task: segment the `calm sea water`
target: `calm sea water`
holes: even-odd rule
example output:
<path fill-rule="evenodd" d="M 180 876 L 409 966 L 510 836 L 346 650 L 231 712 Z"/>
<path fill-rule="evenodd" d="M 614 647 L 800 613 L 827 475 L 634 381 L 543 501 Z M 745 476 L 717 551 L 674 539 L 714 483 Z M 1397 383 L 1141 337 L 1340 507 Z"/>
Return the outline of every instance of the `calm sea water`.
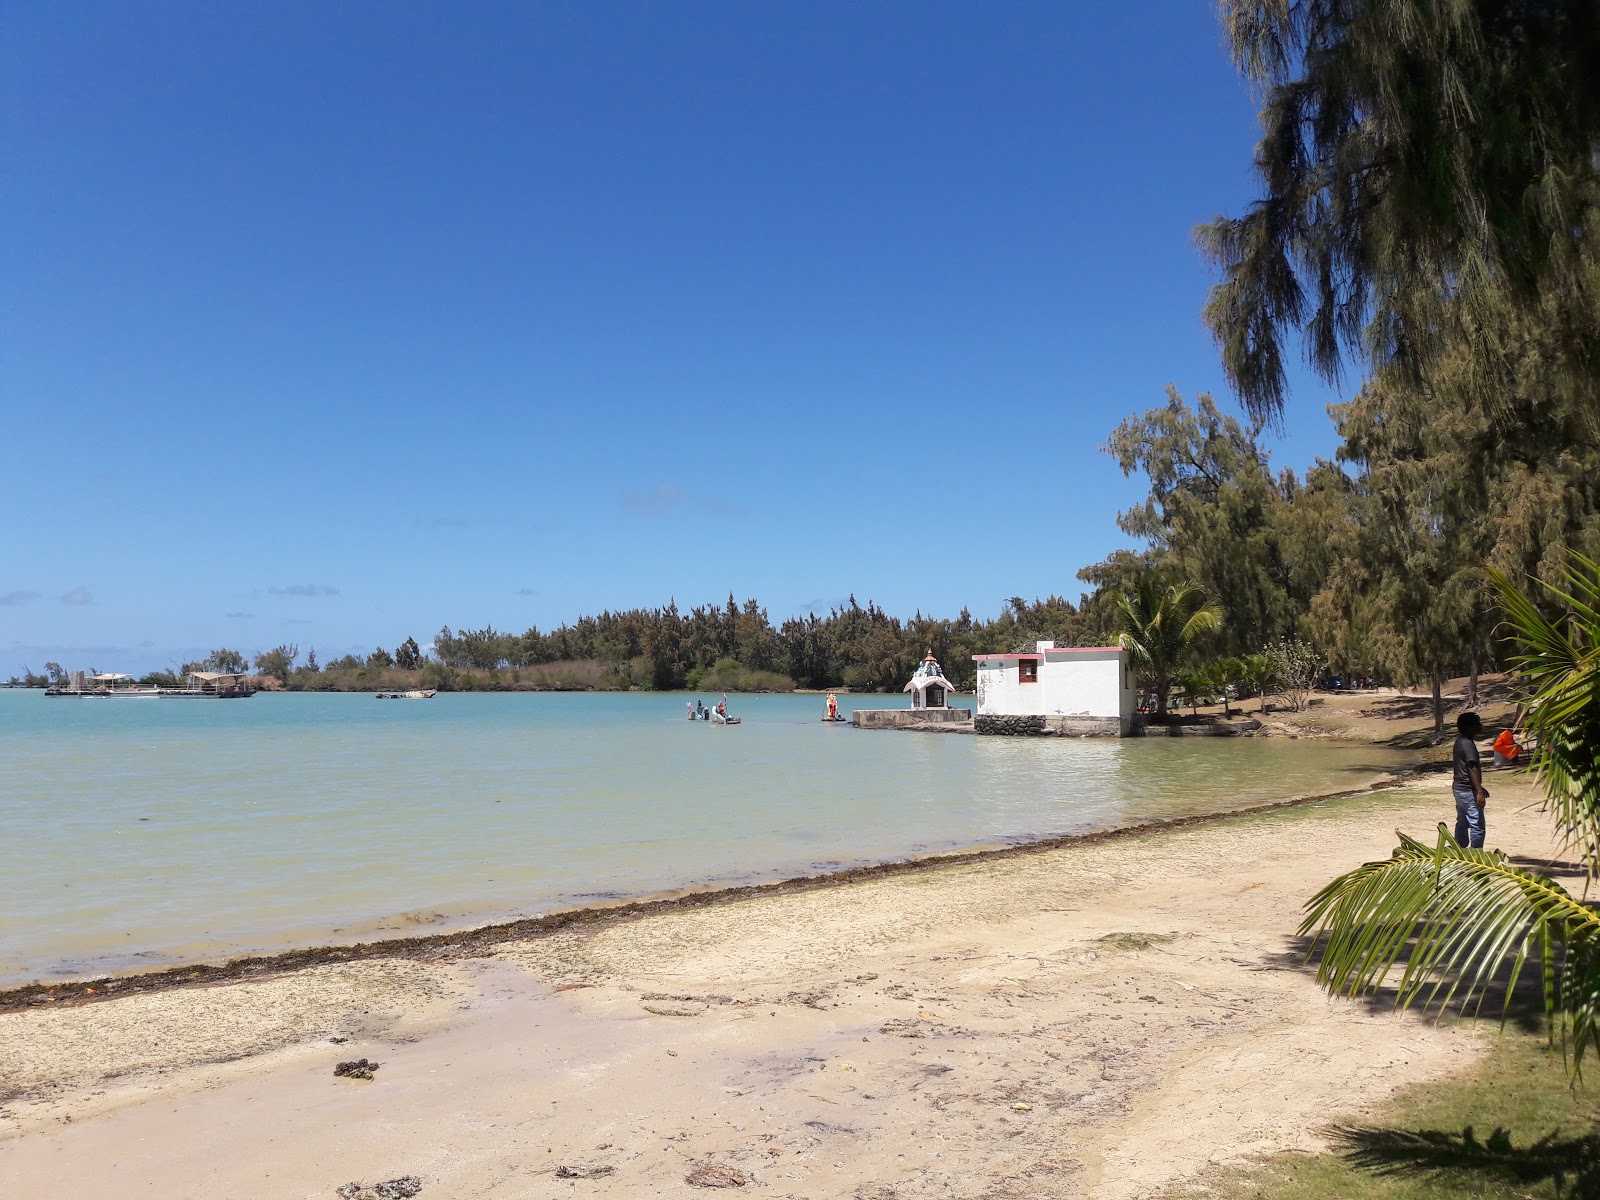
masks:
<path fill-rule="evenodd" d="M 369 695 L 263 695 L 235 702 L 47 699 L 40 691 L 0 691 L 0 986 L 43 977 L 87 975 L 241 952 L 455 926 L 678 888 L 769 879 L 964 847 L 1003 844 L 1355 785 L 1397 764 L 1382 752 L 1336 744 L 1247 739 L 1035 740 L 869 731 L 820 723 L 821 696 L 735 697 L 744 724 L 729 729 L 685 721 L 682 696 L 591 694 L 442 695 L 429 702 L 379 702 Z M 844 708 L 898 705 L 900 698 L 844 697 Z"/>

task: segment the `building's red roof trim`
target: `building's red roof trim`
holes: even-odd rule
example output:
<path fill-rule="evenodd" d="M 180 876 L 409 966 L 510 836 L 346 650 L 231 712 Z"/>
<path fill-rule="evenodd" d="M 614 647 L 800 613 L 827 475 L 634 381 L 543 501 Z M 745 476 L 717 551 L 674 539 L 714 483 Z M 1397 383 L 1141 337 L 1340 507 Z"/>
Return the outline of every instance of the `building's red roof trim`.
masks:
<path fill-rule="evenodd" d="M 1058 647 L 1040 652 L 983 654 L 976 654 L 971 656 L 974 661 L 993 660 L 1020 660 L 1025 659 L 1038 660 L 1048 655 L 1063 654 L 1076 654 L 1112 652 L 1120 652 L 1123 648 L 1116 646 L 1101 646 L 1097 647 Z"/>

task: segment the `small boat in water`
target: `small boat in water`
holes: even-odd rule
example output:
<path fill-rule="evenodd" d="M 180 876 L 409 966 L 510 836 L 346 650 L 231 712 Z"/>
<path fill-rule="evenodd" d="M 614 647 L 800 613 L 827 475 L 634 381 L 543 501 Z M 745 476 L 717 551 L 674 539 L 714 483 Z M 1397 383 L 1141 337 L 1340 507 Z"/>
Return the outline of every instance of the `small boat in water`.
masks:
<path fill-rule="evenodd" d="M 376 693 L 376 698 L 380 699 L 401 700 L 424 700 L 433 698 L 437 694 L 437 689 L 413 689 L 404 691 L 392 692 L 382 692 Z"/>
<path fill-rule="evenodd" d="M 712 710 L 711 719 L 713 723 L 723 725 L 736 725 L 742 723 L 742 718 L 735 716 L 727 716 L 721 713 L 716 710 Z"/>

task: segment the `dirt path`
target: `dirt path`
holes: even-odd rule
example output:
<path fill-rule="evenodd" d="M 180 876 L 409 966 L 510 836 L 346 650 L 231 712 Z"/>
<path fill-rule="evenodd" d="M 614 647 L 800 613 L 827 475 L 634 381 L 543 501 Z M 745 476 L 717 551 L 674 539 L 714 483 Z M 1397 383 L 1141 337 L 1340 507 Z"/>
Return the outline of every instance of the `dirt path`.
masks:
<path fill-rule="evenodd" d="M 1332 875 L 1390 850 L 1396 825 L 1425 836 L 1450 803 L 1436 779 L 1393 791 L 1163 833 L 645 918 L 596 932 L 508 944 L 496 956 L 440 965 L 380 961 L 319 968 L 272 979 L 0 1016 L 0 1091 L 23 1092 L 0 1109 L 0 1194 L 43 1197 L 332 1197 L 340 1184 L 417 1176 L 425 1196 L 696 1196 L 717 1183 L 779 1197 L 1150 1197 L 1219 1160 L 1318 1143 L 1317 1129 L 1380 1104 L 1394 1087 L 1464 1066 L 1478 1051 L 1470 1033 L 1323 997 L 1300 964 L 1291 935 L 1304 899 Z M 1502 782 L 1491 810 L 1491 845 L 1549 858 L 1548 824 Z M 371 1083 L 334 1079 L 334 1063 L 365 1056 L 382 1064 Z"/>

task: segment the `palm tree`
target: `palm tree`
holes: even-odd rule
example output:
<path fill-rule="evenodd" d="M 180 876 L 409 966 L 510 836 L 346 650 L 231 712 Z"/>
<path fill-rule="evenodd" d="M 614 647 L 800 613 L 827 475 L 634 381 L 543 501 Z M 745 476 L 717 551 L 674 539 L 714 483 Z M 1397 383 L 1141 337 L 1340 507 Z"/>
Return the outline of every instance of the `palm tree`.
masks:
<path fill-rule="evenodd" d="M 1276 667 L 1271 657 L 1265 654 L 1248 655 L 1241 660 L 1246 685 L 1255 690 L 1260 699 L 1258 711 L 1265 712 L 1267 694 L 1274 684 L 1276 677 Z"/>
<path fill-rule="evenodd" d="M 1301 933 L 1327 934 L 1317 979 L 1330 992 L 1351 995 L 1374 991 L 1402 956 L 1407 960 L 1397 994 L 1399 1005 L 1444 1008 L 1458 999 L 1463 1007 L 1480 1004 L 1486 989 L 1510 957 L 1509 996 L 1530 954 L 1539 958 L 1552 1039 L 1561 1040 L 1574 1074 L 1587 1051 L 1600 1049 L 1600 914 L 1550 880 L 1511 865 L 1501 853 L 1458 847 L 1442 822 L 1433 847 L 1405 836 L 1391 859 L 1367 864 L 1329 884 L 1310 901 Z M 1553 622 L 1503 575 L 1491 571 L 1529 703 L 1523 725 L 1535 745 L 1531 762 L 1567 850 L 1580 856 L 1592 878 L 1600 873 L 1600 564 L 1575 554 L 1556 584 L 1540 583 L 1567 611 Z"/>
<path fill-rule="evenodd" d="M 1179 705 L 1188 704 L 1191 708 L 1191 714 L 1197 716 L 1198 704 L 1207 696 L 1211 686 L 1211 680 L 1208 672 L 1190 669 L 1176 671 L 1172 681 L 1178 696 Z"/>
<path fill-rule="evenodd" d="M 1223 610 L 1200 589 L 1192 584 L 1162 584 L 1148 574 L 1137 581 L 1131 590 L 1116 594 L 1115 622 L 1119 627 L 1118 644 L 1129 653 L 1134 665 L 1146 674 L 1155 692 L 1157 703 L 1156 720 L 1165 721 L 1168 709 L 1168 695 L 1174 673 L 1186 664 L 1198 648 L 1201 638 L 1222 628 Z"/>
<path fill-rule="evenodd" d="M 1245 683 L 1247 679 L 1247 669 L 1245 663 L 1240 658 L 1226 657 L 1217 660 L 1211 664 L 1208 670 L 1209 681 L 1222 698 L 1225 718 L 1231 717 L 1230 698 L 1230 689 L 1237 685 Z"/>

